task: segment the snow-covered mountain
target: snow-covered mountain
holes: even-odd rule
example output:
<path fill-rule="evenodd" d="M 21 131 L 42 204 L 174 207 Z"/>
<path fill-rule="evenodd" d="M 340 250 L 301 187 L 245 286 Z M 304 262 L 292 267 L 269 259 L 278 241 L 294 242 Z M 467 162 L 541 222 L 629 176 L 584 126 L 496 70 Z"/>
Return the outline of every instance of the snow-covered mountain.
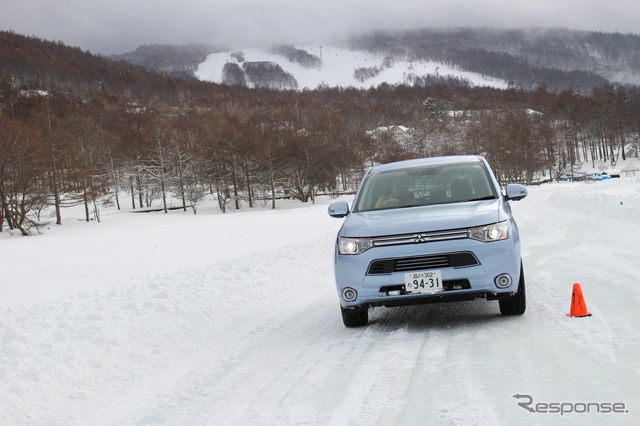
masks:
<path fill-rule="evenodd" d="M 156 71 L 186 78 L 193 77 L 194 70 L 197 63 L 202 62 L 210 52 L 217 50 L 215 46 L 199 44 L 185 45 L 187 46 L 167 45 L 147 45 L 138 47 L 136 50 L 119 55 L 114 55 L 112 59 L 123 60 Z"/>
<path fill-rule="evenodd" d="M 416 60 L 404 55 L 393 56 L 333 46 L 300 46 L 287 49 L 277 48 L 253 48 L 213 53 L 207 56 L 206 60 L 198 65 L 195 74 L 198 79 L 219 83 L 240 85 L 252 88 L 260 88 L 304 90 L 312 90 L 322 86 L 366 89 L 386 83 L 414 85 L 437 80 L 464 83 L 474 86 L 490 86 L 504 89 L 509 85 L 506 81 L 477 73 L 463 71 L 439 62 L 424 60 Z"/>
<path fill-rule="evenodd" d="M 528 90 L 544 87 L 552 91 L 572 90 L 586 93 L 610 83 L 640 85 L 640 35 L 557 29 L 523 29 L 451 28 L 369 33 L 330 45 L 303 46 L 294 44 L 271 47 L 242 46 L 231 49 L 210 47 L 202 51 L 202 45 L 184 46 L 184 53 L 179 46 L 144 46 L 131 53 L 116 57 L 165 73 L 194 76 L 203 80 L 249 87 L 295 90 L 314 89 L 319 86 L 369 88 L 385 83 L 414 85 L 439 84 L 467 84 L 473 86 L 512 87 Z"/>

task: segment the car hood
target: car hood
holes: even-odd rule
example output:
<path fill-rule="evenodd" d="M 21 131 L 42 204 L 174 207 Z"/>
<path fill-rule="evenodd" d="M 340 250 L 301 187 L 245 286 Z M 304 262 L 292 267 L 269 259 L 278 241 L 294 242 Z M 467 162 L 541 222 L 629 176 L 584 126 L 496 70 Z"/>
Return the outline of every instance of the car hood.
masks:
<path fill-rule="evenodd" d="M 363 212 L 353 212 L 349 214 L 339 235 L 351 237 L 367 237 L 402 234 L 418 232 L 426 232 L 473 227 L 494 223 L 508 218 L 508 214 L 504 208 L 501 199 L 489 200 L 403 208 Z"/>

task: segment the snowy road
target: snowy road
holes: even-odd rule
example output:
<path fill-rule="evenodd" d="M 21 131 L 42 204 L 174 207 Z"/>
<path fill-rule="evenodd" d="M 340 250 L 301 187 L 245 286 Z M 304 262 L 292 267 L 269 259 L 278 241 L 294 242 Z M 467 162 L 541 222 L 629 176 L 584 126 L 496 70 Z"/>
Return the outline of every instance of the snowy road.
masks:
<path fill-rule="evenodd" d="M 513 205 L 521 229 L 529 308 L 523 317 L 500 317 L 497 302 L 482 301 L 375 310 L 368 328 L 348 329 L 342 326 L 332 275 L 332 245 L 340 222 L 325 215 L 327 204 L 274 212 L 238 213 L 205 219 L 169 214 L 175 228 L 182 258 L 198 260 L 130 280 L 133 269 L 102 266 L 112 285 L 98 284 L 84 292 L 74 292 L 80 281 L 25 283 L 31 292 L 38 284 L 48 296 L 46 301 L 24 294 L 20 304 L 4 304 L 0 311 L 0 424 L 5 425 L 268 425 L 569 424 L 637 424 L 640 411 L 640 286 L 640 178 L 592 184 L 561 184 L 530 188 L 530 197 Z M 16 268 L 23 267 L 16 246 L 30 254 L 51 242 L 65 242 L 63 229 L 33 239 L 0 239 L 0 259 L 9 259 Z M 110 235 L 140 232 L 139 238 L 153 238 L 146 228 L 122 226 L 130 216 L 114 215 L 99 225 L 90 224 L 78 238 L 97 244 L 93 229 L 109 227 Z M 234 241 L 232 254 L 220 242 L 211 248 L 210 261 L 202 259 L 202 235 L 221 233 L 220 220 L 225 232 L 254 240 L 250 245 Z M 567 318 L 573 282 L 581 283 L 591 318 Z M 159 259 L 150 255 L 139 258 L 136 272 L 165 258 L 162 249 L 155 250 Z M 76 252 L 73 262 L 96 269 L 95 251 L 84 258 Z M 18 298 L 20 283 L 4 281 L 0 288 Z M 536 413 L 518 405 L 532 399 Z M 564 414 L 552 411 L 561 406 Z"/>

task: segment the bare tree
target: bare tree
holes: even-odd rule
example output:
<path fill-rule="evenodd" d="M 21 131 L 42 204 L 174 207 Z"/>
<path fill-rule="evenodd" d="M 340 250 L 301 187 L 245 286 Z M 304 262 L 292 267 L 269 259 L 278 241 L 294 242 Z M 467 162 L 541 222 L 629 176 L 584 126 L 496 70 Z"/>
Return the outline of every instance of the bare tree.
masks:
<path fill-rule="evenodd" d="M 8 120 L 0 116 L 0 127 L 4 128 L 0 135 L 0 181 L 0 202 L 2 209 L 0 216 L 0 231 L 5 220 L 10 229 L 17 229 L 24 235 L 28 235 L 33 231 L 46 224 L 39 219 L 39 211 L 49 203 L 49 193 L 47 188 L 42 185 L 44 176 L 48 167 L 47 160 L 47 146 L 34 134 L 25 125 Z"/>

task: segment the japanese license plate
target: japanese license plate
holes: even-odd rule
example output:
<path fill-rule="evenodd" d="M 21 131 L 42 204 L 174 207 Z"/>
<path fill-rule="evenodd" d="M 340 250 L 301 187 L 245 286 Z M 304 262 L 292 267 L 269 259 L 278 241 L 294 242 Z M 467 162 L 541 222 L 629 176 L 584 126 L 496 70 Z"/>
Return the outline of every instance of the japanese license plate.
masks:
<path fill-rule="evenodd" d="M 442 283 L 442 274 L 440 270 L 431 270 L 427 271 L 419 271 L 407 273 L 404 274 L 405 288 L 406 292 L 415 293 L 435 293 L 443 290 Z"/>

